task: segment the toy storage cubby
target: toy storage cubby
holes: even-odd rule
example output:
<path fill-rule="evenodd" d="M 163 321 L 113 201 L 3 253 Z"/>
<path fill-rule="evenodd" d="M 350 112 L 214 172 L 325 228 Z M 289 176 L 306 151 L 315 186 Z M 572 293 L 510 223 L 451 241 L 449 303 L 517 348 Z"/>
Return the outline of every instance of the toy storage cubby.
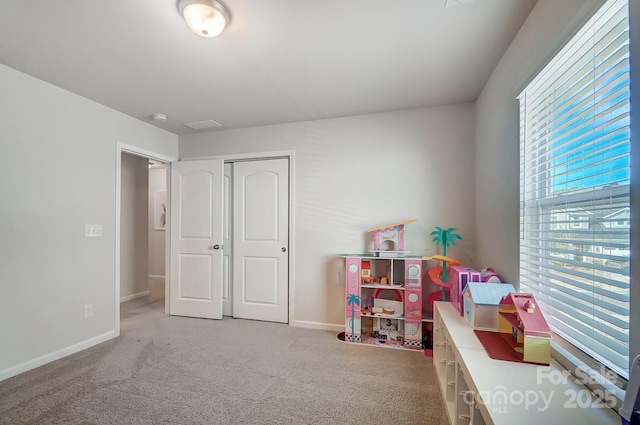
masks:
<path fill-rule="evenodd" d="M 426 347 L 425 342 L 432 340 L 432 316 L 423 313 L 422 272 L 422 257 L 410 257 L 382 258 L 377 256 L 355 255 L 342 255 L 345 259 L 345 341 L 355 343 L 403 349 L 417 350 L 428 349 L 425 353 L 429 354 L 431 347 Z"/>
<path fill-rule="evenodd" d="M 434 338 L 434 346 L 433 361 L 446 408 L 449 423 L 453 425 L 485 425 L 485 421 L 479 411 L 474 394 L 467 382 L 464 370 L 458 360 L 460 356 L 443 320 L 439 305 L 453 306 L 448 303 L 436 303 L 433 326 Z"/>
<path fill-rule="evenodd" d="M 485 425 L 485 421 L 480 413 L 473 391 L 469 387 L 463 371 L 461 367 L 457 367 L 456 392 L 456 423 L 459 425 L 467 425 L 471 424 L 478 425 Z"/>

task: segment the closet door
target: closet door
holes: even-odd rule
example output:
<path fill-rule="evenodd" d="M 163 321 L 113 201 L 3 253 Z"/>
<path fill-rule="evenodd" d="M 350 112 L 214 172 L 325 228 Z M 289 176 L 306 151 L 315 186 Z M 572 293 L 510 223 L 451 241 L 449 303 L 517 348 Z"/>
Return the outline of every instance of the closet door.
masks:
<path fill-rule="evenodd" d="M 233 238 L 234 242 L 233 259 L 233 317 L 277 322 L 288 323 L 288 264 L 289 176 L 287 159 L 234 162 L 233 175 Z"/>
<path fill-rule="evenodd" d="M 170 288 L 170 315 L 176 315 L 203 318 L 222 319 L 222 290 L 223 238 L 222 232 L 223 180 L 224 176 L 222 160 L 173 162 L 171 166 L 171 199 L 170 220 L 171 244 L 170 267 L 171 271 Z"/>

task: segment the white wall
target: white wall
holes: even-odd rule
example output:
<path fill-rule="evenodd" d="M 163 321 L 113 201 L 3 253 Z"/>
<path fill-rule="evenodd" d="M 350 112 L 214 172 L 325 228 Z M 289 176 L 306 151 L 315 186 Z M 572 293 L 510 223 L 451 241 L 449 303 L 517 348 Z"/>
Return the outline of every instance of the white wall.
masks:
<path fill-rule="evenodd" d="M 341 253 L 363 253 L 370 247 L 365 243 L 366 229 L 408 219 L 417 219 L 418 223 L 407 227 L 407 249 L 420 256 L 435 248 L 427 234 L 436 226 L 456 227 L 465 240 L 451 250 L 450 255 L 473 260 L 474 222 L 473 180 L 474 176 L 473 131 L 474 123 L 472 103 L 435 108 L 429 108 L 299 123 L 180 136 L 180 154 L 182 158 L 229 154 L 287 150 L 295 150 L 295 191 L 294 195 L 295 239 L 295 279 L 292 324 L 306 326 L 344 325 L 343 261 L 336 256 Z"/>
<path fill-rule="evenodd" d="M 493 265 L 509 281 L 518 282 L 519 253 L 519 111 L 516 97 L 525 85 L 597 9 L 605 0 L 539 0 L 527 20 L 498 65 L 476 103 L 476 177 L 475 181 L 476 203 L 476 245 L 479 263 Z M 637 95 L 640 78 L 640 3 L 634 0 L 630 2 L 631 52 L 631 135 L 632 152 L 640 151 L 640 102 Z M 640 230 L 640 214 L 633 214 L 631 224 L 632 246 L 631 277 L 631 358 L 640 352 L 640 337 L 636 328 L 640 322 L 640 297 L 640 290 L 636 290 L 640 284 L 640 238 L 636 237 Z M 631 201 L 633 211 L 640 210 L 640 173 L 633 172 L 632 177 Z M 640 155 L 632 155 L 632 170 L 640 169 Z"/>
<path fill-rule="evenodd" d="M 167 156 L 177 156 L 177 137 L 152 126 L 0 64 L 0 141 L 2 148 L 0 159 L 0 218 L 0 380 L 115 336 L 115 243 L 116 145 L 118 141 Z M 84 224 L 102 224 L 103 237 L 84 238 Z M 93 318 L 84 319 L 84 304 L 93 304 Z"/>
<path fill-rule="evenodd" d="M 132 299 L 137 295 L 146 295 L 149 289 L 147 281 L 148 241 L 148 213 L 149 207 L 148 198 L 149 176 L 148 159 L 123 152 L 121 166 L 121 191 L 120 248 L 121 252 L 120 273 L 120 300 Z"/>
<path fill-rule="evenodd" d="M 491 266 L 508 281 L 517 283 L 519 262 L 519 107 L 516 97 L 526 84 L 580 27 L 603 2 L 602 0 L 540 0 L 535 7 L 489 79 L 476 103 L 476 148 L 475 152 L 476 168 L 475 189 L 476 201 L 475 220 L 478 261 L 482 267 Z"/>

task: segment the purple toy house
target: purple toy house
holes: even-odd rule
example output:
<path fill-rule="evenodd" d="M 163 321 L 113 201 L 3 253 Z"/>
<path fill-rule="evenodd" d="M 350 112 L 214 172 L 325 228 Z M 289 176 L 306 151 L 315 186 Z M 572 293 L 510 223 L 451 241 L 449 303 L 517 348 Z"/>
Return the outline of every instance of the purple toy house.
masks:
<path fill-rule="evenodd" d="M 450 278 L 451 280 L 450 301 L 461 316 L 464 315 L 463 294 L 468 282 L 481 282 L 481 272 L 475 270 L 471 268 L 463 266 L 452 266 Z"/>

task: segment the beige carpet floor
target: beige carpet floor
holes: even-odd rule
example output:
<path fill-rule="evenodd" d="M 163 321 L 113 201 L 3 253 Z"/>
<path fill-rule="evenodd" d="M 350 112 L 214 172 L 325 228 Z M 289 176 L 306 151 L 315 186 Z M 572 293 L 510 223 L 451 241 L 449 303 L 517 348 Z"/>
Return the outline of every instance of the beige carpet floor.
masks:
<path fill-rule="evenodd" d="M 340 342 L 334 332 L 296 328 L 280 324 L 226 318 L 220 321 L 164 316 L 164 301 L 151 297 L 122 304 L 121 337 L 15 377 L 0 382 L 0 424 L 348 424 L 404 424 L 443 425 L 447 423 L 431 359 L 417 352 L 362 346 Z"/>

